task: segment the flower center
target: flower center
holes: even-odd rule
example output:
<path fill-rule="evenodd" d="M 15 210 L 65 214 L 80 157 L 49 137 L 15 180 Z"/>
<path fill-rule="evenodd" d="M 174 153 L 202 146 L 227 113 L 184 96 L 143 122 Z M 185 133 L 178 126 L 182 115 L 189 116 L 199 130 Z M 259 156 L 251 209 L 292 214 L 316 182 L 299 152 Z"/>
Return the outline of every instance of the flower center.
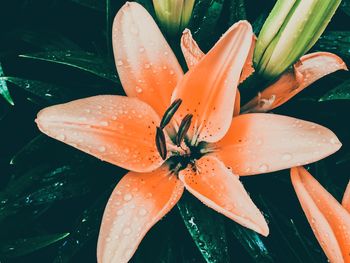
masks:
<path fill-rule="evenodd" d="M 192 144 L 190 138 L 188 138 L 187 134 L 190 127 L 193 115 L 188 113 L 181 121 L 179 125 L 173 122 L 170 127 L 168 125 L 171 121 L 176 112 L 179 108 L 182 102 L 182 99 L 178 99 L 173 102 L 165 112 L 158 127 L 156 127 L 156 136 L 155 140 L 158 152 L 162 159 L 166 161 L 169 165 L 171 171 L 177 173 L 181 170 L 185 169 L 187 166 L 192 164 L 195 169 L 195 161 L 199 159 L 207 153 L 206 148 L 207 143 L 203 142 L 198 143 L 195 145 Z M 174 144 L 167 144 L 166 138 L 166 134 L 168 134 L 173 143 Z M 167 160 L 168 150 L 169 146 L 172 154 Z M 172 133 L 176 130 L 175 134 Z"/>

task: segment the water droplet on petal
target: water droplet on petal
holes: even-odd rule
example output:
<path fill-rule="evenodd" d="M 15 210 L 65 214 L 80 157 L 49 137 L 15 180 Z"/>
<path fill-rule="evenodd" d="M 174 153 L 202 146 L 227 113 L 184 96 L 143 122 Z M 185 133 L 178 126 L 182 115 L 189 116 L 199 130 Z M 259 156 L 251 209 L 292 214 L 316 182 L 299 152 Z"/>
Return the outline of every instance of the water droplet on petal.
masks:
<path fill-rule="evenodd" d="M 107 121 L 103 121 L 99 123 L 101 124 L 99 125 L 104 126 L 108 126 L 108 122 Z"/>
<path fill-rule="evenodd" d="M 141 208 L 138 213 L 139 213 L 140 216 L 145 216 L 148 212 L 145 208 Z"/>
<path fill-rule="evenodd" d="M 267 164 L 261 164 L 259 167 L 259 171 L 263 173 L 268 171 L 269 168 Z"/>
<path fill-rule="evenodd" d="M 129 152 L 130 154 L 130 149 L 129 148 L 125 148 L 124 151 L 124 153 L 128 154 Z"/>
<path fill-rule="evenodd" d="M 288 161 L 292 159 L 292 155 L 289 153 L 284 153 L 282 156 L 282 160 L 284 161 Z"/>
<path fill-rule="evenodd" d="M 130 201 L 132 199 L 132 195 L 130 194 L 125 194 L 124 197 L 125 202 L 126 201 Z"/>
<path fill-rule="evenodd" d="M 122 66 L 123 65 L 123 61 L 122 60 L 118 60 L 116 64 L 118 65 L 116 66 Z"/>
<path fill-rule="evenodd" d="M 131 229 L 128 227 L 124 229 L 123 232 L 124 235 L 129 235 L 131 233 Z"/>
<path fill-rule="evenodd" d="M 101 152 L 105 152 L 106 150 L 107 149 L 103 146 L 99 146 L 101 147 L 98 147 L 98 151 Z"/>
<path fill-rule="evenodd" d="M 141 91 L 143 91 L 141 87 L 136 86 L 136 88 L 135 88 L 137 93 L 139 93 L 139 94 L 143 92 Z"/>

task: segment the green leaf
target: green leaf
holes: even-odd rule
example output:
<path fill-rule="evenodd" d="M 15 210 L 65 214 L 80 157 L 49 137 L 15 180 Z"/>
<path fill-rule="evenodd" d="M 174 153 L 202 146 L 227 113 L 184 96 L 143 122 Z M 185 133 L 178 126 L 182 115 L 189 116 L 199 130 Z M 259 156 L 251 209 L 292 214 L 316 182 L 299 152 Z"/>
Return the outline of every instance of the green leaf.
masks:
<path fill-rule="evenodd" d="M 116 72 L 115 66 L 111 62 L 104 58 L 96 54 L 88 52 L 71 50 L 65 51 L 54 51 L 42 52 L 30 54 L 19 55 L 20 57 L 33 59 L 38 60 L 65 65 L 71 67 L 94 74 L 95 75 L 114 82 L 119 83 L 118 75 L 117 77 Z"/>
<path fill-rule="evenodd" d="M 246 13 L 245 4 L 245 0 L 229 0 L 229 17 L 228 22 L 229 26 L 233 25 L 234 23 L 240 21 L 238 20 L 242 20 L 246 19 Z"/>
<path fill-rule="evenodd" d="M 324 101 L 341 100 L 349 100 L 350 98 L 350 80 L 347 80 L 340 85 L 333 89 L 328 92 L 319 99 L 320 102 Z"/>
<path fill-rule="evenodd" d="M 340 165 L 338 164 L 342 164 L 350 161 L 350 152 L 348 152 L 341 157 L 336 163 L 336 164 Z"/>
<path fill-rule="evenodd" d="M 0 220 L 15 213 L 25 207 L 42 205 L 43 204 L 50 204 L 55 201 L 68 199 L 84 195 L 91 191 L 91 181 L 89 185 L 89 179 L 83 180 L 78 180 L 79 175 L 86 174 L 84 168 L 77 166 L 64 165 L 56 168 L 48 168 L 44 166 L 35 167 L 29 170 L 23 175 L 14 180 L 11 180 L 4 190 L 0 194 L 0 200 L 3 200 L 0 204 Z"/>
<path fill-rule="evenodd" d="M 70 101 L 71 100 L 79 98 L 83 95 L 72 88 L 65 86 L 61 86 L 53 84 L 35 80 L 24 79 L 16 77 L 2 77 L 0 80 L 5 80 L 12 83 L 21 88 L 25 91 L 34 96 L 34 98 L 30 97 L 32 99 L 37 103 L 44 105 L 51 105 Z M 42 99 L 44 103 L 38 102 L 37 98 Z"/>
<path fill-rule="evenodd" d="M 350 31 L 326 31 L 320 38 L 318 42 L 316 44 L 314 49 L 316 50 L 332 52 L 337 54 L 344 58 L 350 58 Z"/>
<path fill-rule="evenodd" d="M 223 217 L 219 214 L 203 205 L 201 202 L 188 194 L 185 194 L 177 205 L 184 222 L 194 241 L 207 263 L 222 263 L 229 262 L 229 257 L 225 230 Z"/>
<path fill-rule="evenodd" d="M 231 223 L 230 226 L 230 230 L 238 241 L 239 241 L 246 250 L 249 255 L 253 258 L 255 262 L 261 263 L 270 262 L 268 263 L 275 262 L 273 258 L 260 237 L 255 231 L 246 228 L 235 223 Z"/>
<path fill-rule="evenodd" d="M 101 0 L 70 0 L 75 3 L 92 9 L 103 12 L 105 11 L 105 1 Z"/>
<path fill-rule="evenodd" d="M 81 216 L 77 223 L 75 230 L 71 232 L 71 234 L 66 241 L 62 244 L 58 250 L 58 254 L 53 263 L 67 263 L 72 262 L 73 257 L 79 250 L 83 248 L 85 244 L 93 238 L 95 238 L 98 233 L 103 212 L 104 209 L 112 190 L 112 188 L 103 193 L 96 201 L 93 205 L 84 211 Z"/>
<path fill-rule="evenodd" d="M 341 8 L 349 17 L 350 15 L 350 0 L 343 0 L 341 4 Z"/>
<path fill-rule="evenodd" d="M 12 41 L 16 41 L 20 40 L 37 48 L 48 51 L 57 50 L 63 50 L 67 49 L 72 50 L 80 50 L 79 46 L 66 37 L 58 33 L 53 31 L 43 30 L 38 30 L 34 31 L 23 29 L 19 29 L 10 33 L 8 36 Z"/>
<path fill-rule="evenodd" d="M 11 165 L 19 165 L 24 166 L 24 164 L 29 162 L 32 163 L 32 156 L 36 156 L 37 158 L 41 158 L 41 155 L 47 155 L 47 153 L 48 149 L 53 150 L 53 145 L 57 144 L 57 142 L 45 135 L 40 134 L 27 143 L 24 147 L 13 156 L 10 162 Z"/>
<path fill-rule="evenodd" d="M 194 8 L 191 22 L 190 23 L 190 28 L 192 29 L 194 37 L 200 44 L 201 48 L 208 49 L 212 46 L 214 40 L 215 42 L 215 37 L 218 33 L 217 26 L 223 10 L 224 2 L 223 0 L 214 0 L 210 1 L 206 0 L 202 0 L 197 2 Z M 213 41 L 209 41 L 211 38 Z"/>
<path fill-rule="evenodd" d="M 4 74 L 1 63 L 0 64 L 0 94 L 10 105 L 14 105 L 14 104 L 13 100 L 9 92 L 6 81 L 3 79 L 1 78 L 5 75 Z"/>
<path fill-rule="evenodd" d="M 58 234 L 54 234 L 35 237 L 23 238 L 18 239 L 10 241 L 6 241 L 8 242 L 0 245 L 0 254 L 7 258 L 22 256 L 48 246 L 57 242 L 63 239 L 69 235 L 69 233 L 60 233 Z"/>

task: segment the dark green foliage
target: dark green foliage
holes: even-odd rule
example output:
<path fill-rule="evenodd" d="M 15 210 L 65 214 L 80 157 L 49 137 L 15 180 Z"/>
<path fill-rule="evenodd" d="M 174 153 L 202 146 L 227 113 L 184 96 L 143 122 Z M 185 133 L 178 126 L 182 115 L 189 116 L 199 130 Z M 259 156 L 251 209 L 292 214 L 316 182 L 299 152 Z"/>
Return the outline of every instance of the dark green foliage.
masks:
<path fill-rule="evenodd" d="M 124 94 L 115 69 L 111 44 L 111 26 L 116 11 L 124 4 L 125 0 L 2 0 L 0 22 L 1 39 L 0 44 L 0 257 L 1 263 L 42 262 L 66 263 L 71 262 L 96 262 L 96 245 L 100 222 L 105 205 L 113 188 L 127 171 L 96 159 L 41 134 L 34 123 L 37 112 L 43 107 L 99 94 Z M 139 263 L 160 262 L 164 263 L 225 262 L 263 263 L 326 262 L 326 258 L 313 235 L 292 189 L 288 170 L 271 174 L 241 178 L 251 197 L 269 221 L 270 235 L 266 238 L 235 223 L 205 206 L 186 192 L 178 204 L 178 209 L 174 209 L 148 233 L 131 261 Z M 338 72 L 320 80 L 274 112 L 312 121 L 327 126 L 338 135 L 343 144 L 342 150 L 327 159 L 310 166 L 311 172 L 339 201 L 349 177 L 350 159 L 350 129 L 348 124 L 350 101 L 349 73 Z M 239 19 L 246 19 L 253 24 L 254 31 L 257 35 L 275 1 L 241 0 L 197 0 L 189 27 L 203 51 L 207 52 L 226 29 Z M 331 51 L 342 57 L 346 63 L 350 64 L 350 53 L 349 0 L 344 0 L 331 23 L 312 51 Z M 179 39 L 168 39 L 182 63 L 179 51 Z M 144 5 L 154 17 L 152 0 L 137 0 Z"/>

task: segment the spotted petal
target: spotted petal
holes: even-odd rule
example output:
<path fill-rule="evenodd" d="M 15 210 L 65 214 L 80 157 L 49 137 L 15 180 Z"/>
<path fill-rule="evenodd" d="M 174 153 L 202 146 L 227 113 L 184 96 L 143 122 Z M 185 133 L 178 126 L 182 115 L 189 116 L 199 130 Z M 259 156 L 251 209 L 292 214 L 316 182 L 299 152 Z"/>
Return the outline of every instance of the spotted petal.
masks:
<path fill-rule="evenodd" d="M 154 170 L 162 164 L 162 160 L 157 151 L 155 143 L 155 138 L 156 126 L 160 121 L 158 116 L 150 106 L 136 98 L 130 98 L 122 96 L 107 96 L 96 96 L 46 108 L 39 112 L 36 121 L 40 130 L 44 133 L 63 142 L 103 160 L 119 166 L 129 170 L 140 171 L 147 171 Z"/>
<path fill-rule="evenodd" d="M 200 60 L 198 64 L 187 73 L 176 88 L 172 97 L 173 100 L 180 98 L 184 101 L 178 111 L 178 119 L 182 118 L 188 113 L 193 114 L 191 134 L 200 141 L 214 142 L 222 138 L 229 128 L 233 113 L 236 90 L 242 69 L 250 50 L 253 35 L 251 27 L 249 23 L 245 21 L 241 21 L 232 26 L 208 53 Z"/>
<path fill-rule="evenodd" d="M 350 181 L 349 181 L 344 194 L 343 197 L 342 201 L 342 205 L 350 214 Z"/>
<path fill-rule="evenodd" d="M 347 68 L 343 60 L 334 54 L 325 52 L 316 52 L 303 56 L 294 66 L 293 70 L 288 70 L 274 83 L 261 92 L 259 95 L 242 107 L 242 112 L 265 112 L 273 109 L 283 104 L 314 82 L 326 75 L 327 75 L 341 69 L 346 70 Z"/>
<path fill-rule="evenodd" d="M 98 241 L 97 256 L 99 263 L 121 263 L 128 262 L 136 250 L 139 244 L 150 228 L 162 218 L 177 202 L 181 196 L 183 191 L 183 184 L 175 176 L 170 174 L 167 166 L 163 166 L 150 173 L 140 173 L 130 172 L 122 178 L 115 188 L 109 200 L 104 213 Z"/>
<path fill-rule="evenodd" d="M 257 113 L 253 114 L 245 114 L 233 118 L 230 129 L 224 138 L 212 147 L 216 148 L 212 154 L 220 159 L 228 166 L 232 169 L 235 174 L 244 175 L 251 175 L 275 171 L 309 163 L 317 161 L 337 151 L 341 146 L 341 144 L 333 132 L 323 126 L 289 117 L 274 114 Z"/>
<path fill-rule="evenodd" d="M 320 245 L 330 261 L 335 263 L 346 262 L 350 262 L 350 214 L 338 203 L 336 199 L 323 188 L 303 167 L 296 167 L 291 169 L 291 177 L 293 185 L 305 214 Z"/>
<path fill-rule="evenodd" d="M 214 157 L 206 156 L 196 162 L 195 168 L 189 167 L 181 171 L 179 175 L 180 180 L 182 180 L 187 190 L 190 192 L 206 205 L 240 224 L 257 232 L 267 237 L 269 230 L 264 217 L 252 201 L 240 181 L 238 176 L 234 175 L 222 162 Z"/>
<path fill-rule="evenodd" d="M 127 2 L 116 15 L 113 26 L 113 46 L 115 59 L 119 76 L 126 94 L 131 97 L 137 97 L 152 106 L 160 116 L 162 115 L 170 103 L 171 95 L 176 85 L 183 75 L 182 70 L 174 54 L 151 16 L 140 4 L 133 2 Z"/>

